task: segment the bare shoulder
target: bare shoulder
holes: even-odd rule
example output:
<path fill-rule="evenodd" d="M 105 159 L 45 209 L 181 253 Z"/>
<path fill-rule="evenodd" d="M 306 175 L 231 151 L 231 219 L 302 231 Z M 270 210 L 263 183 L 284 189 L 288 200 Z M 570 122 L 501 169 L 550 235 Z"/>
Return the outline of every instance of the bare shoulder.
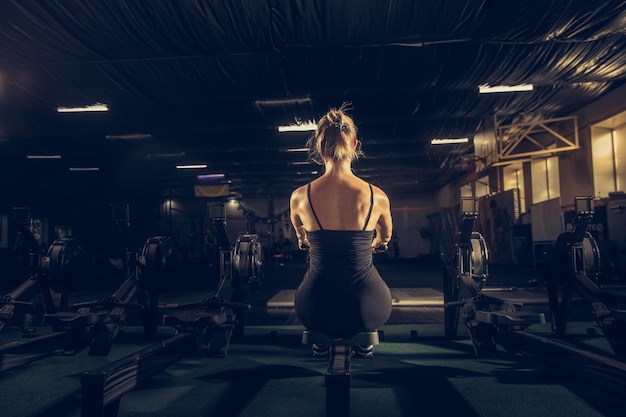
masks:
<path fill-rule="evenodd" d="M 292 193 L 290 197 L 290 202 L 292 206 L 295 205 L 299 204 L 299 203 L 306 195 L 306 184 L 295 189 Z"/>
<path fill-rule="evenodd" d="M 389 204 L 389 199 L 387 194 L 380 188 L 379 187 L 372 184 L 372 188 L 374 192 L 374 197 L 377 201 L 382 203 Z"/>

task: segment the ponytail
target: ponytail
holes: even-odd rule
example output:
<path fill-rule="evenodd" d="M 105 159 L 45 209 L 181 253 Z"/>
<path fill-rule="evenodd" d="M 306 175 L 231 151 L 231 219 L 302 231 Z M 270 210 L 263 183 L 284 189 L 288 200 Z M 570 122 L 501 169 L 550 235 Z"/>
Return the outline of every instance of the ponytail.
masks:
<path fill-rule="evenodd" d="M 339 109 L 331 108 L 319 121 L 315 133 L 308 141 L 309 155 L 312 160 L 319 164 L 323 164 L 327 160 L 332 160 L 338 162 L 348 161 L 352 162 L 363 154 L 360 147 L 354 147 L 354 143 L 357 139 L 357 128 L 352 119 L 345 112 L 349 103 L 344 103 Z"/>

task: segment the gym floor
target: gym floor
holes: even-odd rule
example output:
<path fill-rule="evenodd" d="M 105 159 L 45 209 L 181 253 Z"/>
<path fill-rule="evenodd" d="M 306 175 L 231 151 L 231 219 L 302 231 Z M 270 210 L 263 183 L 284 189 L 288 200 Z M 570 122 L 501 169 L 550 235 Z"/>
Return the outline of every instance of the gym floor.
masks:
<path fill-rule="evenodd" d="M 571 371 L 581 367 L 576 357 L 544 358 L 499 350 L 498 355 L 491 358 L 477 358 L 465 329 L 460 325 L 457 338 L 447 338 L 444 333 L 440 267 L 437 262 L 382 259 L 376 265 L 395 296 L 393 316 L 380 330 L 384 336 L 373 358 L 352 360 L 351 416 L 526 416 L 623 416 L 626 409 L 626 398 L 591 378 Z M 226 358 L 209 358 L 199 351 L 191 352 L 121 398 L 118 415 L 125 417 L 196 417 L 325 416 L 324 374 L 328 360 L 311 357 L 310 347 L 301 344 L 302 328 L 289 305 L 289 290 L 296 289 L 305 267 L 302 261 L 267 264 L 265 284 L 260 292 L 248 297 L 252 308 L 245 316 L 244 335 L 232 341 Z M 52 356 L 0 373 L 0 399 L 3 417 L 81 417 L 81 373 L 92 371 L 159 341 L 145 339 L 141 326 L 125 326 L 107 356 L 89 356 L 86 350 L 67 356 Z M 547 296 L 541 285 L 543 278 L 538 271 L 515 271 L 493 268 L 487 285 L 495 293 L 523 302 L 529 309 L 547 312 Z M 570 341 L 589 350 L 611 356 L 611 349 L 582 304 L 568 330 Z M 200 284 L 191 289 L 166 291 L 160 298 L 163 303 L 197 301 L 207 296 L 211 289 Z M 19 327 L 8 325 L 0 335 L 0 344 L 21 340 Z M 101 293 L 82 292 L 73 296 L 71 302 L 99 298 Z M 549 325 L 532 326 L 527 331 L 543 335 L 550 333 Z M 156 340 L 173 336 L 173 329 L 160 326 Z M 36 326 L 39 333 L 50 332 L 45 326 Z"/>

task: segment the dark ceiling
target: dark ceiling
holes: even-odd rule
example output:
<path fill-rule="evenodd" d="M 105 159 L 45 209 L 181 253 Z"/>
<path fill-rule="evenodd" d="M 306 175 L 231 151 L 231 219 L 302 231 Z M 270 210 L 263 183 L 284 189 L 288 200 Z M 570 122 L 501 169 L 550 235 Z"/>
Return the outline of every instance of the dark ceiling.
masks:
<path fill-rule="evenodd" d="M 329 108 L 350 101 L 366 156 L 354 165 L 357 173 L 395 196 L 432 191 L 470 171 L 466 160 L 473 152 L 473 145 L 430 146 L 432 137 L 471 137 L 496 115 L 512 120 L 529 116 L 546 118 L 568 115 L 623 83 L 626 78 L 626 1 L 605 0 L 394 0 L 231 0 L 40 0 L 0 1 L 0 189 L 5 196 L 86 196 L 95 193 L 117 196 L 155 195 L 193 198 L 198 174 L 224 173 L 232 195 L 246 198 L 287 197 L 294 188 L 314 178 L 319 167 L 306 163 L 306 153 L 284 151 L 303 146 L 309 133 L 277 133 L 277 125 L 318 118 Z M 533 92 L 478 95 L 478 85 L 534 84 Z M 57 114 L 57 106 L 78 106 L 107 103 L 108 113 Z M 107 135 L 151 134 L 151 139 L 142 141 L 110 140 Z M 201 170 L 176 170 L 176 164 L 208 164 Z M 26 159 L 34 155 L 62 155 L 52 160 Z M 99 171 L 69 171 L 69 167 L 99 167 Z"/>

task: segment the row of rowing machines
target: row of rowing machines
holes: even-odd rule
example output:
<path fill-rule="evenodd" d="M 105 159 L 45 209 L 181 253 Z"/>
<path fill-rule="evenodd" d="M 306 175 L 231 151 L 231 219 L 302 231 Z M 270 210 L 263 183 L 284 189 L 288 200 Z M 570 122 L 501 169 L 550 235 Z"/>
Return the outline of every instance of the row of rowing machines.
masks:
<path fill-rule="evenodd" d="M 574 203 L 576 216 L 571 229 L 560 234 L 549 255 L 546 270 L 548 320 L 545 313 L 536 308 L 529 309 L 520 302 L 511 301 L 497 295 L 497 291 L 489 291 L 486 285 L 489 274 L 489 257 L 486 242 L 482 235 L 473 228 L 478 215 L 478 199 L 462 199 L 461 205 L 462 217 L 460 228 L 454 243 L 454 251 L 442 251 L 445 335 L 450 338 L 456 337 L 459 323 L 463 324 L 467 330 L 477 357 L 489 357 L 498 354 L 498 346 L 510 352 L 527 354 L 539 358 L 548 356 L 553 364 L 556 357 L 575 356 L 596 370 L 601 366 L 605 373 L 600 379 L 610 379 L 615 391 L 623 390 L 626 373 L 626 363 L 622 361 L 626 353 L 626 293 L 615 288 L 607 288 L 599 283 L 600 257 L 598 246 L 588 228 L 594 213 L 593 197 L 576 197 Z M 613 354 L 595 350 L 575 342 L 574 338 L 568 337 L 567 328 L 574 306 L 586 306 L 608 342 Z M 552 329 L 548 334 L 541 330 L 548 321 Z"/>
<path fill-rule="evenodd" d="M 123 358 L 100 369 L 84 371 L 81 376 L 83 416 L 116 416 L 121 396 L 191 352 L 200 349 L 209 357 L 226 357 L 232 336 L 243 332 L 243 318 L 250 305 L 245 302 L 246 294 L 258 291 L 263 283 L 263 249 L 256 234 L 241 234 L 233 246 L 228 240 L 224 218 L 213 218 L 213 227 L 217 232 L 220 251 L 219 278 L 214 289 L 203 299 L 185 304 L 159 303 L 158 284 L 174 262 L 175 249 L 171 239 L 165 236 L 155 236 L 148 239 L 140 250 L 128 254 L 126 280 L 109 296 L 92 301 L 69 304 L 64 293 L 65 283 L 74 278 L 83 248 L 79 240 L 68 238 L 56 240 L 41 258 L 37 272 L 17 288 L 0 299 L 0 325 L 19 324 L 22 328 L 23 339 L 0 346 L 0 372 L 4 371 L 53 355 L 74 354 L 87 348 L 89 355 L 108 355 L 123 326 L 142 326 L 148 340 L 155 338 L 159 325 L 173 329 L 173 336 Z M 51 328 L 48 334 L 39 334 L 23 323 L 38 308 L 33 301 L 41 298 L 45 302 L 42 324 Z M 60 294 L 63 301 L 55 302 L 55 295 Z"/>

